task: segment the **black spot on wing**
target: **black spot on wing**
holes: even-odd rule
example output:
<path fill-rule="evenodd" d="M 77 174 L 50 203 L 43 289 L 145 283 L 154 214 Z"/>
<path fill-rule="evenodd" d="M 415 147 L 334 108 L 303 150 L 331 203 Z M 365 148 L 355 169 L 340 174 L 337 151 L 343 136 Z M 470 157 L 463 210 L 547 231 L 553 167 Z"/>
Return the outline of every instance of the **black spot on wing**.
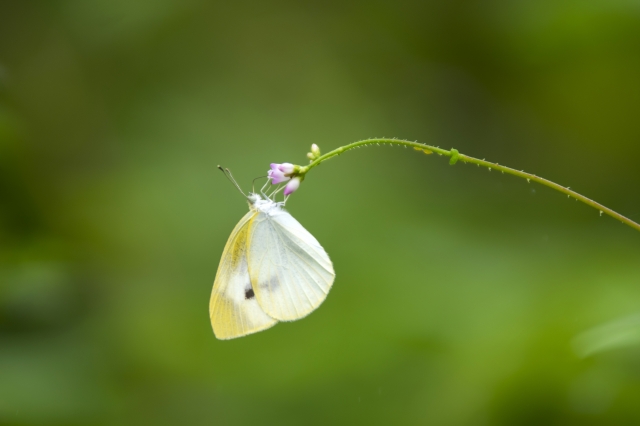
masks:
<path fill-rule="evenodd" d="M 245 299 L 248 300 L 253 299 L 255 296 L 255 294 L 252 288 L 250 288 L 245 290 Z"/>

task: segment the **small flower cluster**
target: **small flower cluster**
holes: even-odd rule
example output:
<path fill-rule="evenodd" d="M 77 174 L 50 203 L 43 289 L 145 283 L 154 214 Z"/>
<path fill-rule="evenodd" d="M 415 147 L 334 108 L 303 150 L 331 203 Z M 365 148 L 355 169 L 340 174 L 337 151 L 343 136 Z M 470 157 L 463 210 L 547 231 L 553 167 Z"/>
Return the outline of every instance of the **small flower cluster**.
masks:
<path fill-rule="evenodd" d="M 296 166 L 290 163 L 271 163 L 271 168 L 268 172 L 268 176 L 271 180 L 271 184 L 278 184 L 289 181 L 288 182 L 284 190 L 284 195 L 289 195 L 297 190 L 301 182 L 301 176 L 294 176 L 296 170 Z"/>
<path fill-rule="evenodd" d="M 301 173 L 300 167 L 290 163 L 271 163 L 268 173 L 269 180 L 271 178 L 271 183 L 276 185 L 284 182 L 288 182 L 284 189 L 284 195 L 287 196 L 293 193 L 299 188 L 300 184 L 304 178 L 304 172 Z M 318 145 L 312 143 L 311 150 L 307 155 L 311 162 L 322 156 Z"/>
<path fill-rule="evenodd" d="M 321 153 L 319 148 L 317 144 L 313 143 L 311 147 L 311 152 L 307 153 L 307 156 L 310 160 L 312 162 L 321 156 Z"/>

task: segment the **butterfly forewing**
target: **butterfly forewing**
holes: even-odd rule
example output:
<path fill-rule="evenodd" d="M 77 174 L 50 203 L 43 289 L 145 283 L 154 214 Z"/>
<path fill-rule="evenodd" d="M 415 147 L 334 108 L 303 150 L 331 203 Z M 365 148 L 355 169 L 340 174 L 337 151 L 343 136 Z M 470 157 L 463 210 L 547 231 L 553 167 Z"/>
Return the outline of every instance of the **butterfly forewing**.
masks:
<path fill-rule="evenodd" d="M 276 324 L 277 320 L 267 315 L 261 308 L 255 296 L 254 290 L 251 285 L 247 259 L 247 242 L 251 229 L 252 222 L 259 213 L 251 211 L 243 217 L 234 229 L 226 244 L 218 269 L 214 283 L 210 303 L 210 317 L 215 336 L 220 339 L 228 339 L 239 337 L 266 329 Z"/>
<path fill-rule="evenodd" d="M 332 264 L 326 252 L 314 237 L 287 212 L 279 208 L 260 214 L 252 221 L 249 236 L 247 257 L 250 277 L 254 292 L 262 310 L 275 319 L 283 321 L 292 321 L 306 316 L 320 305 L 326 297 L 332 285 L 335 276 Z"/>

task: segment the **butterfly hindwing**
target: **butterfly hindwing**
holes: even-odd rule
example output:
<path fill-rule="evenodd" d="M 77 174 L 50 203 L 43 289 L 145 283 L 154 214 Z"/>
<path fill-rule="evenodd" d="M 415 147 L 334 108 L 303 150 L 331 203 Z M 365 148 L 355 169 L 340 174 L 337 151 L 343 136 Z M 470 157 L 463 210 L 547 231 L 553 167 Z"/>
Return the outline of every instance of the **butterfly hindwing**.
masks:
<path fill-rule="evenodd" d="M 210 301 L 210 317 L 214 333 L 218 339 L 229 339 L 239 337 L 266 329 L 276 324 L 277 320 L 269 316 L 261 309 L 252 286 L 248 269 L 247 254 L 247 241 L 251 231 L 252 223 L 259 213 L 251 211 L 241 219 L 232 232 L 225 246 L 214 283 Z"/>
<path fill-rule="evenodd" d="M 263 311 L 271 317 L 281 321 L 290 321 L 300 319 L 315 310 L 325 299 L 333 283 L 335 276 L 332 264 L 326 252 L 318 242 L 300 223 L 284 210 L 278 208 L 265 213 L 259 213 L 253 221 L 249 235 L 247 257 L 250 277 L 257 300 Z"/>

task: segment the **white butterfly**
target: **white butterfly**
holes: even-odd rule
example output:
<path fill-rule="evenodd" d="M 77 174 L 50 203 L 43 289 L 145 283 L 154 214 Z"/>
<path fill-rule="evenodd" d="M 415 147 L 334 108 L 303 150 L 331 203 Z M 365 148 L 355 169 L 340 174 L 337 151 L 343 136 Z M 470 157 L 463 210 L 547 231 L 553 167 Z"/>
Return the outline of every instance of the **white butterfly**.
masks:
<path fill-rule="evenodd" d="M 304 317 L 317 308 L 325 299 L 333 283 L 335 275 L 332 263 L 324 249 L 312 235 L 282 207 L 284 203 L 277 203 L 268 197 L 252 193 L 247 198 L 251 209 L 234 228 L 225 246 L 214 283 L 209 308 L 211 322 L 215 336 L 219 339 L 230 339 L 247 335 L 272 327 L 279 321 L 293 321 Z"/>

